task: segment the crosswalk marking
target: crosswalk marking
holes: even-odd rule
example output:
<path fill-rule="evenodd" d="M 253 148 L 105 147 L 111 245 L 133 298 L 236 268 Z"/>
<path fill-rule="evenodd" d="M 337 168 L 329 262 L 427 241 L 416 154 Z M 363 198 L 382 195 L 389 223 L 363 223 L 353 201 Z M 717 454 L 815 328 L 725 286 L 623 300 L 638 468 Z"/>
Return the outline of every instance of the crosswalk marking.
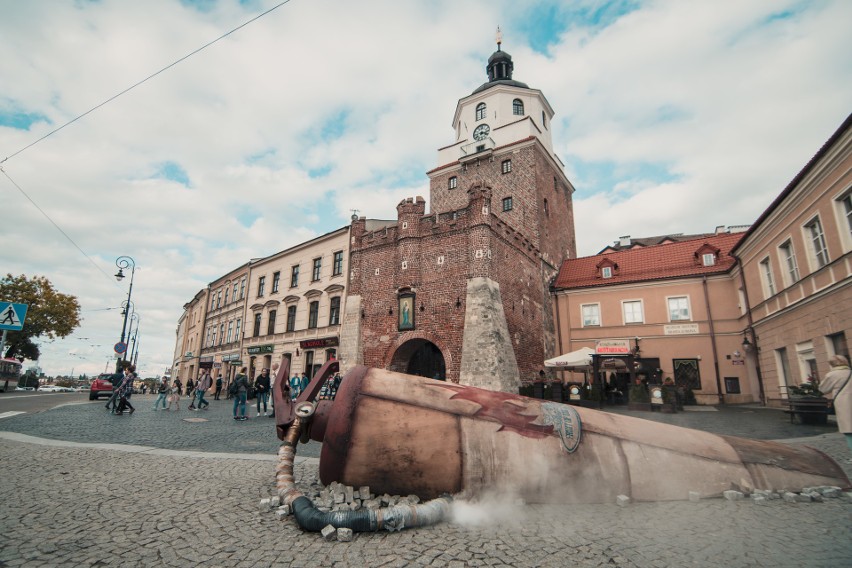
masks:
<path fill-rule="evenodd" d="M 27 412 L 21 411 L 7 411 L 9 412 L 0 413 L 0 419 L 7 418 L 17 415 L 21 414 L 25 414 Z"/>

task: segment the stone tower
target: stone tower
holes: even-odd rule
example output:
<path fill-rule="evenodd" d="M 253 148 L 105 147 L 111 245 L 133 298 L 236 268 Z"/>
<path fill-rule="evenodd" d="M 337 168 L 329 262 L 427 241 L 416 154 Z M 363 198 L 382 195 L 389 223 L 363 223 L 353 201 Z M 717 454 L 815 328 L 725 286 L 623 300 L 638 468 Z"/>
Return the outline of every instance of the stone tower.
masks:
<path fill-rule="evenodd" d="M 459 101 L 452 122 L 456 142 L 438 150 L 438 166 L 429 172 L 431 211 L 427 214 L 423 198 L 402 200 L 395 223 L 356 218 L 352 226 L 350 287 L 341 341 L 341 362 L 344 367 L 358 363 L 498 390 L 517 392 L 518 383 L 536 378 L 545 358 L 553 356 L 555 343 L 549 285 L 563 259 L 576 256 L 571 184 L 564 174 L 563 165 L 553 151 L 551 133 L 553 110 L 541 92 L 513 79 L 513 61 L 499 44 L 486 65 L 488 81 Z"/>

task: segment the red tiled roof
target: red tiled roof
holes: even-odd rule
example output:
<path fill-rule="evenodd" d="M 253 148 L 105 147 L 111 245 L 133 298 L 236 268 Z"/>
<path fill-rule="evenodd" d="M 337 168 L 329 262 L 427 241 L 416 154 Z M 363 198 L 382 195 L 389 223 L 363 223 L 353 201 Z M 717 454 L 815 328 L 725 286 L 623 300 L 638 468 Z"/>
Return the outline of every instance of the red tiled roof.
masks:
<path fill-rule="evenodd" d="M 745 232 L 731 233 L 716 234 L 691 240 L 612 252 L 586 257 L 564 260 L 553 286 L 555 290 L 600 286 L 606 286 L 627 283 L 729 272 L 736 262 L 728 253 L 745 236 Z M 720 250 L 716 265 L 704 266 L 694 254 L 705 244 Z M 607 279 L 602 278 L 597 267 L 606 258 L 617 264 L 612 277 Z"/>

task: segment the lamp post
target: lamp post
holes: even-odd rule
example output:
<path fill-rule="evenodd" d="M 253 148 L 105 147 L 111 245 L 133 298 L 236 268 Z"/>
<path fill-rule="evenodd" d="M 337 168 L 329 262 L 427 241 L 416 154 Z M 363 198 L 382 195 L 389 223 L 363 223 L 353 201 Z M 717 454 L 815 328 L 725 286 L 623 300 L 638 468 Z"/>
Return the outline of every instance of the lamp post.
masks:
<path fill-rule="evenodd" d="M 119 269 L 115 276 L 119 283 L 125 276 L 123 270 L 129 268 L 131 269 L 131 277 L 127 299 L 127 306 L 124 311 L 124 319 L 122 329 L 120 342 L 124 345 L 126 336 L 128 316 L 128 309 L 131 304 L 131 299 L 134 275 L 135 275 L 135 262 L 130 256 L 121 256 L 116 261 L 116 265 Z M 126 360 L 127 354 L 126 343 L 122 359 Z M 116 363 L 116 372 L 120 372 L 120 364 L 118 360 Z"/>
<path fill-rule="evenodd" d="M 129 361 L 135 365 L 134 360 L 134 355 L 136 351 L 137 340 L 139 328 L 141 321 L 141 316 L 134 311 L 131 316 L 131 320 L 130 327 L 128 330 L 128 335 L 129 339 L 132 343 L 132 349 L 130 350 Z M 134 319 L 136 322 L 136 326 L 134 330 L 133 326 Z"/>

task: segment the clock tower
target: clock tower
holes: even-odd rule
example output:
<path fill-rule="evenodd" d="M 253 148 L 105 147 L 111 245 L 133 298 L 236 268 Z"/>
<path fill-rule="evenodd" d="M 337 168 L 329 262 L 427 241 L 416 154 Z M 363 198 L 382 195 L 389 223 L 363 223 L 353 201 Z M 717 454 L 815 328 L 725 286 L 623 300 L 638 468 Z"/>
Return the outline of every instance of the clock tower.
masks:
<path fill-rule="evenodd" d="M 555 355 L 555 326 L 549 286 L 563 259 L 575 256 L 572 196 L 573 188 L 553 150 L 551 132 L 553 110 L 541 91 L 513 79 L 513 60 L 503 49 L 498 35 L 498 46 L 486 65 L 488 80 L 458 102 L 453 119 L 454 143 L 438 150 L 438 166 L 427 173 L 430 179 L 431 212 L 422 197 L 404 199 L 398 205 L 396 222 L 354 218 L 351 231 L 350 281 L 341 336 L 340 358 L 343 369 L 360 364 L 514 393 L 522 382 L 538 379 L 544 360 Z"/>

